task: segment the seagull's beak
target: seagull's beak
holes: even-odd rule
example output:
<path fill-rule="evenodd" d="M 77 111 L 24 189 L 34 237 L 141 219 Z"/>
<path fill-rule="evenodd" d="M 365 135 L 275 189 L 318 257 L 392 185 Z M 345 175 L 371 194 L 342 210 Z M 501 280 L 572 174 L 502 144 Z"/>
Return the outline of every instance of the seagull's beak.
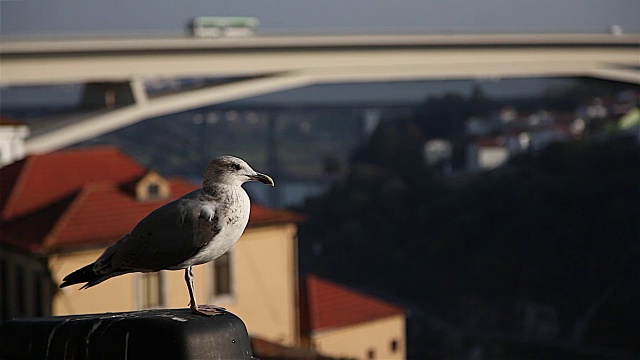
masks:
<path fill-rule="evenodd" d="M 270 185 L 273 186 L 275 185 L 273 179 L 267 175 L 261 173 L 257 173 L 257 172 L 253 175 L 249 175 L 249 178 L 252 180 L 258 181 L 264 184 Z"/>

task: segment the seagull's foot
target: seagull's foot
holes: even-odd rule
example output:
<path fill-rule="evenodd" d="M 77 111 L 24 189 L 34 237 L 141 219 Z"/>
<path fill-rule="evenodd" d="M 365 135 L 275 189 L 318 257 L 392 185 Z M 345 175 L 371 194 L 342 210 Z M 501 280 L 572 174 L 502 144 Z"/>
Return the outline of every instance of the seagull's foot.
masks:
<path fill-rule="evenodd" d="M 192 305 L 191 309 L 192 313 L 199 315 L 213 317 L 213 316 L 222 315 L 226 312 L 225 308 L 212 305 L 198 305 L 197 307 L 193 307 Z"/>

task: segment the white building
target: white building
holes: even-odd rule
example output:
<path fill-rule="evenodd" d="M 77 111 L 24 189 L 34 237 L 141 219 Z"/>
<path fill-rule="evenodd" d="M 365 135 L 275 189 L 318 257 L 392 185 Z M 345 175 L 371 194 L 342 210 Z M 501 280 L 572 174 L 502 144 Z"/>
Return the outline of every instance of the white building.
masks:
<path fill-rule="evenodd" d="M 4 166 L 21 159 L 25 157 L 25 148 L 24 143 L 26 138 L 30 132 L 28 127 L 25 123 L 0 117 L 0 167 Z"/>

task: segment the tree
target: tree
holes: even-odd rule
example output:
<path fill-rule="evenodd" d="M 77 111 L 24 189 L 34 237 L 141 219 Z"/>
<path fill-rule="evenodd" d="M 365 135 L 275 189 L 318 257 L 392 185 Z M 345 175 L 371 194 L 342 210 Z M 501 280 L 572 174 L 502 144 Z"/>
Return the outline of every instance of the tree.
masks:
<path fill-rule="evenodd" d="M 501 168 L 466 180 L 460 185 L 430 175 L 421 162 L 421 144 L 426 138 L 413 121 L 400 121 L 381 126 L 368 143 L 354 153 L 347 181 L 335 186 L 326 196 L 309 201 L 304 208 L 310 220 L 300 231 L 302 242 L 322 241 L 325 250 L 322 256 L 312 257 L 302 244 L 302 262 L 306 269 L 349 283 L 382 290 L 418 304 L 469 333 L 481 331 L 536 336 L 577 345 L 573 351 L 589 344 L 639 352 L 640 347 L 632 338 L 640 332 L 639 283 L 635 268 L 640 261 L 638 205 L 640 201 L 640 153 L 638 144 L 613 140 L 599 143 L 571 142 L 551 145 L 538 153 L 523 154 Z M 551 311 L 548 319 L 525 320 L 523 306 L 537 306 Z M 508 347 L 512 353 L 495 355 L 518 356 L 518 348 Z M 546 321 L 541 325 L 531 325 L 530 321 Z"/>

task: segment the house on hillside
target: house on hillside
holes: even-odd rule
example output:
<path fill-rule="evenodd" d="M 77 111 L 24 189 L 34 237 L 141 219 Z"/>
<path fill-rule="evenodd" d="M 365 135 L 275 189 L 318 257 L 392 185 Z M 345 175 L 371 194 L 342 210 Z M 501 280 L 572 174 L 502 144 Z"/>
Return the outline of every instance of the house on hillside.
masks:
<path fill-rule="evenodd" d="M 147 214 L 163 204 L 199 187 L 179 179 L 167 179 L 149 170 L 114 148 L 94 148 L 64 151 L 32 156 L 0 169 L 0 292 L 0 315 L 3 320 L 15 317 L 127 311 L 150 308 L 182 308 L 187 306 L 189 299 L 182 271 L 166 271 L 144 274 L 129 274 L 111 279 L 91 289 L 78 291 L 78 285 L 59 290 L 57 286 L 66 274 L 95 260 L 107 246 L 117 240 Z M 253 204 L 248 228 L 240 241 L 229 253 L 213 262 L 194 268 L 196 293 L 201 302 L 222 305 L 247 320 L 250 333 L 283 345 L 295 345 L 298 341 L 296 237 L 298 215 L 287 211 L 278 211 Z"/>
<path fill-rule="evenodd" d="M 316 276 L 310 275 L 301 282 L 300 297 L 300 324 L 302 344 L 308 346 L 322 354 L 339 358 L 372 359 L 406 359 L 406 316 L 404 310 L 392 304 Z"/>
<path fill-rule="evenodd" d="M 110 279 L 95 287 L 79 291 L 79 285 L 59 289 L 58 286 L 65 275 L 95 260 L 107 247 L 133 228 L 143 217 L 160 206 L 199 187 L 181 179 L 169 179 L 144 167 L 113 147 L 76 149 L 30 156 L 0 169 L 0 321 L 18 317 L 130 311 L 152 308 L 186 308 L 189 300 L 182 270 L 127 274 Z M 372 358 L 403 358 L 405 353 L 404 314 L 398 308 L 316 277 L 307 278 L 300 291 L 297 261 L 297 224 L 302 217 L 294 213 L 253 204 L 247 230 L 231 251 L 210 263 L 194 267 L 196 293 L 200 302 L 223 306 L 243 319 L 251 335 L 271 352 L 284 347 L 305 347 L 341 357 Z M 315 352 L 293 352 L 316 358 Z"/>
<path fill-rule="evenodd" d="M 24 157 L 26 153 L 24 143 L 24 139 L 29 135 L 30 131 L 26 123 L 0 116 L 0 167 L 7 165 Z"/>

